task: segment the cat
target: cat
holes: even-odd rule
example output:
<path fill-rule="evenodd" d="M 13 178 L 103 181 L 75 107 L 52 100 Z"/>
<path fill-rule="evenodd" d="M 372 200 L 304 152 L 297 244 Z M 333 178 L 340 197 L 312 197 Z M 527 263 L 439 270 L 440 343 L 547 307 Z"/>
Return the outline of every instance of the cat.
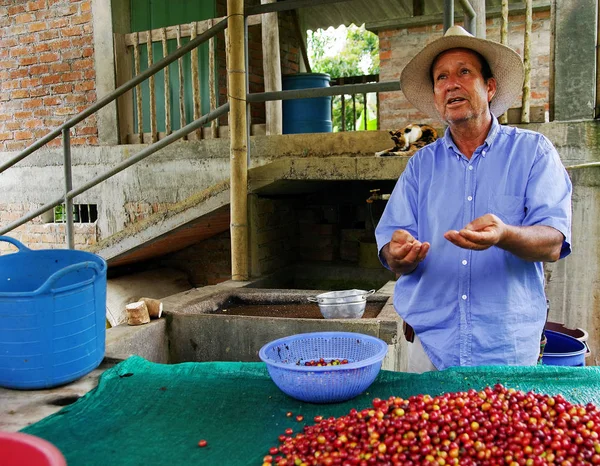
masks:
<path fill-rule="evenodd" d="M 410 124 L 401 130 L 389 131 L 391 137 L 395 144 L 393 148 L 386 149 L 375 153 L 376 156 L 412 155 L 418 149 L 434 141 L 439 137 L 436 129 L 428 125 L 414 124 Z"/>

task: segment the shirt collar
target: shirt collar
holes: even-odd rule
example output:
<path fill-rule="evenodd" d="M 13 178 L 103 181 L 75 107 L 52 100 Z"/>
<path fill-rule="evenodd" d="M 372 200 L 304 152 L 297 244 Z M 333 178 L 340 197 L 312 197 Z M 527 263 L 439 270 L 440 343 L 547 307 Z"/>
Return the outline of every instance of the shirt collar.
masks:
<path fill-rule="evenodd" d="M 492 113 L 492 124 L 487 136 L 484 142 L 483 147 L 490 148 L 498 133 L 500 129 L 500 125 L 496 117 Z M 444 142 L 447 148 L 452 150 L 452 153 L 458 157 L 460 153 L 459 149 L 456 146 L 451 136 L 449 127 L 447 127 L 444 134 Z M 487 150 L 486 150 L 481 153 L 485 157 Z"/>

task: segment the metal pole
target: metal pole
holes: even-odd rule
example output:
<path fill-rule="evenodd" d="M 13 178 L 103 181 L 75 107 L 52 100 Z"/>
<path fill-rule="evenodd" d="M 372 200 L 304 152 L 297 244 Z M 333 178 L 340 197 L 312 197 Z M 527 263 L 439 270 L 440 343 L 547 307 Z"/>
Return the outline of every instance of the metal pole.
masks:
<path fill-rule="evenodd" d="M 464 13 L 464 21 L 465 29 L 469 32 L 475 36 L 478 36 L 477 18 L 477 14 L 469 0 L 460 0 L 461 5 Z"/>
<path fill-rule="evenodd" d="M 444 33 L 451 27 L 453 26 L 454 22 L 454 0 L 444 0 L 444 13 L 443 11 L 444 19 Z"/>
<path fill-rule="evenodd" d="M 64 201 L 66 217 L 66 241 L 69 249 L 74 249 L 74 236 L 73 231 L 74 227 L 73 214 L 73 200 L 67 195 L 72 189 L 72 167 L 71 158 L 70 135 L 70 129 L 66 128 L 62 130 L 63 136 L 64 171 L 65 177 L 65 194 Z"/>

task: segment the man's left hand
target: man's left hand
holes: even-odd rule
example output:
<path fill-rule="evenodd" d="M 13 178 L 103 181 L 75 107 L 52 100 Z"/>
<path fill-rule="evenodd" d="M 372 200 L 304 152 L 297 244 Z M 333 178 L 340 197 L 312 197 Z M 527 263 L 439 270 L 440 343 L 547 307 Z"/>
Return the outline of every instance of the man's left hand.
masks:
<path fill-rule="evenodd" d="M 507 227 L 495 214 L 486 214 L 469 223 L 464 228 L 459 231 L 455 230 L 449 230 L 444 235 L 445 238 L 457 246 L 465 249 L 478 250 L 484 250 L 499 243 Z"/>

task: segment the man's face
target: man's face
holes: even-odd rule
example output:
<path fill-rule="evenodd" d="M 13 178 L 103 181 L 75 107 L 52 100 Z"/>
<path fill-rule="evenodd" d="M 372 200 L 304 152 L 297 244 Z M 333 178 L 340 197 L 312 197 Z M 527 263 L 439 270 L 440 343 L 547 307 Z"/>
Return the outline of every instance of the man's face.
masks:
<path fill-rule="evenodd" d="M 496 91 L 496 82 L 494 78 L 490 78 L 486 84 L 481 71 L 481 64 L 476 54 L 468 49 L 452 49 L 442 53 L 437 57 L 432 70 L 432 76 L 434 84 L 434 100 L 436 108 L 443 120 L 450 125 L 477 119 L 489 112 L 489 103 Z"/>

